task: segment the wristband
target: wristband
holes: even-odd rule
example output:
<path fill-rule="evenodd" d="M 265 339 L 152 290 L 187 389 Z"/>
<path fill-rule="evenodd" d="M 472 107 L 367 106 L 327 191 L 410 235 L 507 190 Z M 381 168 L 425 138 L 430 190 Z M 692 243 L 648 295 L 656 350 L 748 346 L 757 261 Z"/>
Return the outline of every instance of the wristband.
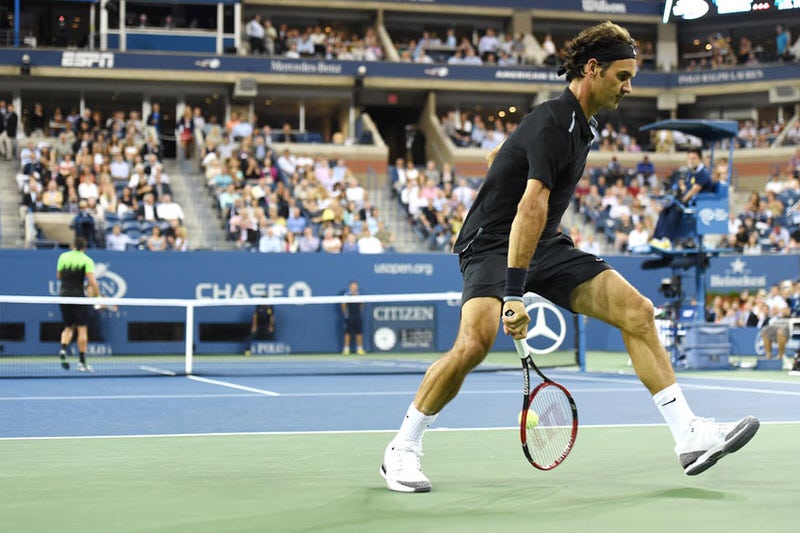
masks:
<path fill-rule="evenodd" d="M 524 301 L 523 297 L 517 296 L 504 296 L 503 301 L 505 303 L 515 301 L 520 302 L 524 302 Z"/>
<path fill-rule="evenodd" d="M 509 267 L 506 271 L 506 280 L 505 297 L 521 297 L 524 293 L 524 288 L 527 275 L 527 270 L 522 268 L 513 268 Z"/>

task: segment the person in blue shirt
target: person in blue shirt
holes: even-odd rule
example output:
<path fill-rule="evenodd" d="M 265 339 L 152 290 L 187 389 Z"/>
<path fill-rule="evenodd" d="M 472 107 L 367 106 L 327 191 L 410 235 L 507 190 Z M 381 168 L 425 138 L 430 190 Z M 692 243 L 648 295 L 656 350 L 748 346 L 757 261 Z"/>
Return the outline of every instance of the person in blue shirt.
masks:
<path fill-rule="evenodd" d="M 779 59 L 789 59 L 789 49 L 791 36 L 790 32 L 781 25 L 776 25 L 776 51 Z"/>
<path fill-rule="evenodd" d="M 702 161 L 702 151 L 697 148 L 689 149 L 687 156 L 688 173 L 685 179 L 680 180 L 677 187 L 675 199 L 665 206 L 659 216 L 650 245 L 667 250 L 680 238 L 681 208 L 678 202 L 685 206 L 691 204 L 694 197 L 701 192 L 713 192 L 713 181 L 709 172 Z"/>

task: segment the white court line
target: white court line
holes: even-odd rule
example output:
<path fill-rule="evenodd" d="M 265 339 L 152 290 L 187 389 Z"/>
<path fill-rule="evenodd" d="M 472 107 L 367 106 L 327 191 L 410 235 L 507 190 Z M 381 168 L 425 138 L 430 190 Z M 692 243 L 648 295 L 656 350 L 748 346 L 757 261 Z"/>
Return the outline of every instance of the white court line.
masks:
<path fill-rule="evenodd" d="M 280 396 L 280 394 L 273 391 L 244 386 L 224 381 L 216 380 L 189 375 L 185 378 L 195 381 L 231 388 L 268 396 Z"/>
<path fill-rule="evenodd" d="M 269 396 L 292 397 L 325 397 L 390 396 L 412 396 L 416 391 L 376 391 L 322 392 L 277 393 L 270 391 L 255 392 L 245 387 L 250 394 L 152 394 L 130 395 L 42 396 L 0 397 L 0 402 L 27 401 L 58 401 L 81 400 L 96 400 L 181 399 L 232 398 L 257 398 L 265 395 Z M 641 387 L 620 388 L 572 389 L 573 393 L 635 392 L 644 391 Z M 483 390 L 461 391 L 459 395 L 475 395 L 490 394 L 494 395 L 507 394 L 519 395 L 521 391 L 509 389 L 501 390 Z M 233 388 L 244 388 L 238 385 Z"/>
<path fill-rule="evenodd" d="M 9 397 L 0 397 L 0 401 L 58 401 L 81 400 L 134 400 L 143 399 L 147 400 L 152 399 L 195 399 L 218 398 L 235 398 L 258 397 L 260 396 L 254 393 L 231 393 L 227 394 L 156 394 L 102 395 L 94 395 L 78 396 L 74 395 L 66 396 L 31 396 Z"/>
<path fill-rule="evenodd" d="M 64 436 L 29 437 L 0 437 L 0 441 L 37 441 L 60 440 L 96 440 L 166 438 L 230 437 L 239 436 L 296 436 L 367 434 L 395 434 L 398 429 L 374 430 L 335 430 L 313 431 L 233 432 L 185 433 L 171 434 L 106 435 Z M 476 432 L 499 431 L 519 431 L 519 426 L 508 426 L 504 427 L 458 428 L 430 428 L 427 432 Z M 580 429 L 646 428 L 653 427 L 664 427 L 665 423 L 643 423 L 639 424 L 606 424 L 582 425 Z M 792 420 L 788 421 L 777 421 L 761 422 L 762 425 L 800 425 L 800 420 Z"/>
<path fill-rule="evenodd" d="M 162 369 L 150 366 L 143 365 L 143 366 L 138 367 L 142 370 L 149 372 L 167 376 L 175 376 L 178 374 L 173 371 Z"/>

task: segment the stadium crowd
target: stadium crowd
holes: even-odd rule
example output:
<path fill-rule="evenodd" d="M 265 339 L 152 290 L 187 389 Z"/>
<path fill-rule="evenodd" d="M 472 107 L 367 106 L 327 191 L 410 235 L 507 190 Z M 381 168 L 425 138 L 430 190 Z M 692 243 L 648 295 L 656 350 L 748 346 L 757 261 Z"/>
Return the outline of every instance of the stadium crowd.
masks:
<path fill-rule="evenodd" d="M 249 53 L 292 58 L 319 58 L 344 60 L 377 61 L 395 58 L 401 62 L 448 64 L 452 65 L 541 66 L 557 66 L 564 43 L 559 47 L 551 33 L 542 34 L 505 32 L 501 21 L 489 23 L 484 27 L 446 27 L 434 24 L 425 26 L 421 33 L 415 33 L 402 26 L 394 27 L 391 18 L 386 19 L 386 28 L 392 40 L 389 51 L 385 50 L 378 39 L 375 27 L 357 26 L 341 30 L 338 21 L 323 25 L 315 23 L 302 28 L 293 28 L 284 23 L 274 25 L 270 18 L 258 12 L 250 17 L 245 25 Z M 800 60 L 800 37 L 792 44 L 791 30 L 783 25 L 778 25 L 773 36 L 768 28 L 762 28 L 734 39 L 730 33 L 717 32 L 704 39 L 695 39 L 682 45 L 680 67 L 688 71 L 713 70 L 724 68 L 743 67 Z M 639 69 L 652 70 L 660 68 L 656 63 L 656 48 L 653 40 L 637 41 Z"/>
<path fill-rule="evenodd" d="M 240 124 L 249 122 L 236 115 L 223 127 L 204 129 L 200 165 L 207 187 L 214 198 L 228 237 L 238 248 L 269 253 L 289 252 L 363 253 L 368 254 L 392 251 L 394 238 L 376 206 L 372 204 L 367 191 L 341 157 L 331 160 L 286 146 L 278 154 L 273 148 L 273 138 L 269 126 L 241 129 Z"/>
<path fill-rule="evenodd" d="M 74 216 L 70 224 L 77 234 L 85 238 L 89 247 L 107 247 L 114 250 L 138 248 L 156 251 L 188 249 L 187 237 L 183 223 L 184 215 L 181 206 L 173 200 L 169 177 L 161 162 L 161 146 L 158 135 L 159 121 L 158 104 L 146 120 L 142 120 L 137 112 L 118 111 L 106 118 L 99 112 L 86 108 L 82 114 L 75 112 L 65 115 L 57 107 L 49 121 L 45 121 L 41 104 L 37 103 L 25 126 L 28 136 L 19 149 L 19 170 L 17 180 L 21 195 L 21 215 L 30 212 L 68 213 Z"/>

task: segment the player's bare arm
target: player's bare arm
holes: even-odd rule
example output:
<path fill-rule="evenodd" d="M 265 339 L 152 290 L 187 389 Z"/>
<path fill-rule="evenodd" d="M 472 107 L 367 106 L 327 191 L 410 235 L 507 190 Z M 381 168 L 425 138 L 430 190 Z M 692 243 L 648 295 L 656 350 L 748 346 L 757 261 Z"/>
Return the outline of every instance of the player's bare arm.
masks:
<path fill-rule="evenodd" d="M 95 277 L 94 273 L 86 273 L 86 277 L 88 281 L 88 295 L 91 297 L 100 297 L 100 289 Z"/>
<path fill-rule="evenodd" d="M 548 203 L 550 192 L 541 181 L 532 179 L 527 182 L 526 189 L 518 205 L 516 214 L 513 221 L 509 238 L 508 267 L 527 270 L 541 235 L 547 219 Z M 509 301 L 504 304 L 503 322 L 504 326 L 504 333 L 518 339 L 525 337 L 530 319 L 525 310 L 523 302 L 517 301 Z M 504 315 L 509 310 L 514 312 L 509 316 Z"/>

